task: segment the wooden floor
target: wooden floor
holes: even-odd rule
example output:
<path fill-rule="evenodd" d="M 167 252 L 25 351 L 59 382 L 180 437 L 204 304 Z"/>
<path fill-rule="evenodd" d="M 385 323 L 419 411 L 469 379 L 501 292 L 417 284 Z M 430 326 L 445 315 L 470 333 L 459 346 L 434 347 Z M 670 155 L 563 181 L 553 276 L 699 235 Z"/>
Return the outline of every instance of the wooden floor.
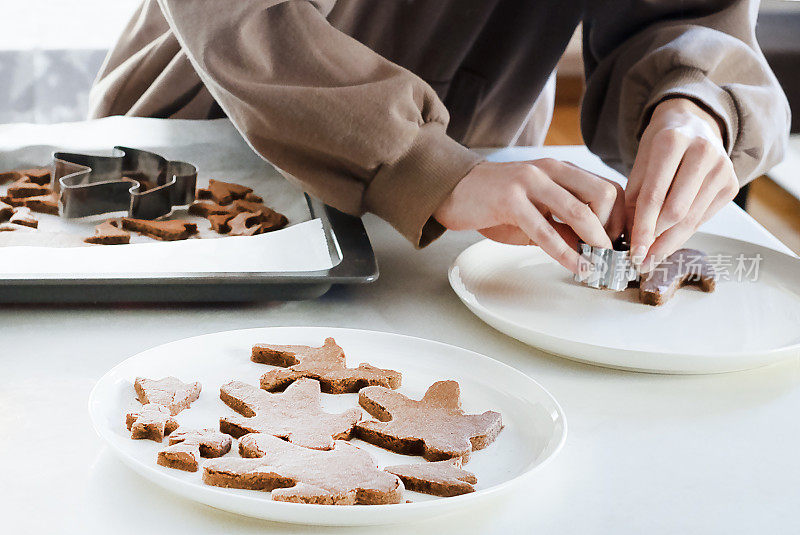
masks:
<path fill-rule="evenodd" d="M 791 249 L 800 255 L 800 202 L 768 178 L 763 176 L 754 180 L 751 184 L 746 207 L 748 213 Z M 579 127 L 579 108 L 577 103 L 566 103 L 557 101 L 551 126 L 544 144 L 553 145 L 571 145 L 583 143 Z"/>

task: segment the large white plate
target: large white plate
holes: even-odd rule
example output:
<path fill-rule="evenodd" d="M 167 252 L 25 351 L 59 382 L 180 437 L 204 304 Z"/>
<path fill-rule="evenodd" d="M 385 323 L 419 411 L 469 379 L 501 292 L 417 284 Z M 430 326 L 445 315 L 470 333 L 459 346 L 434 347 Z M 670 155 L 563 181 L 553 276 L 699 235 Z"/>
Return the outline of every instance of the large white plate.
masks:
<path fill-rule="evenodd" d="M 98 381 L 90 396 L 89 411 L 95 429 L 127 465 L 156 484 L 187 498 L 218 508 L 254 517 L 297 523 L 328 525 L 362 525 L 403 522 L 442 514 L 463 508 L 521 484 L 539 467 L 559 451 L 566 437 L 566 422 L 561 408 L 549 393 L 532 379 L 508 366 L 485 356 L 446 344 L 396 334 L 346 329 L 314 327 L 274 327 L 223 332 L 185 339 L 152 348 L 128 359 L 112 369 Z M 257 385 L 259 376 L 272 367 L 249 361 L 250 349 L 255 342 L 320 345 L 326 336 L 333 336 L 344 349 L 351 366 L 364 362 L 401 371 L 403 376 L 400 392 L 418 399 L 435 380 L 456 379 L 461 385 L 463 408 L 468 412 L 481 412 L 491 409 L 501 412 L 505 427 L 493 444 L 473 454 L 467 468 L 478 476 L 477 492 L 452 498 L 437 498 L 411 492 L 405 494 L 414 503 L 374 506 L 329 506 L 274 502 L 266 492 L 220 488 L 203 485 L 200 472 L 189 473 L 158 466 L 155 461 L 157 450 L 164 446 L 147 440 L 132 440 L 124 424 L 124 415 L 134 400 L 133 381 L 137 375 L 158 378 L 172 374 L 185 381 L 201 381 L 203 389 L 199 400 L 177 417 L 182 427 L 216 427 L 220 416 L 234 413 L 219 400 L 219 386 L 234 378 Z M 380 466 L 413 462 L 422 462 L 422 458 L 399 455 L 354 439 L 355 444 L 371 452 Z M 323 395 L 323 405 L 329 412 L 357 406 L 357 394 Z M 230 455 L 237 455 L 235 442 Z"/>
<path fill-rule="evenodd" d="M 466 306 L 480 318 L 503 333 L 547 352 L 583 362 L 623 369 L 662 373 L 713 373 L 755 368 L 800 354 L 800 259 L 750 243 L 710 234 L 698 233 L 686 245 L 718 256 L 731 278 L 719 281 L 714 294 L 706 294 L 692 288 L 680 289 L 667 304 L 655 308 L 638 302 L 637 290 L 630 289 L 620 293 L 593 289 L 572 282 L 572 276 L 536 247 L 508 246 L 487 240 L 477 243 L 461 253 L 449 271 L 450 284 Z M 751 281 L 754 272 L 746 273 L 757 264 L 757 280 Z M 735 272 L 740 265 L 744 270 L 742 278 Z"/>

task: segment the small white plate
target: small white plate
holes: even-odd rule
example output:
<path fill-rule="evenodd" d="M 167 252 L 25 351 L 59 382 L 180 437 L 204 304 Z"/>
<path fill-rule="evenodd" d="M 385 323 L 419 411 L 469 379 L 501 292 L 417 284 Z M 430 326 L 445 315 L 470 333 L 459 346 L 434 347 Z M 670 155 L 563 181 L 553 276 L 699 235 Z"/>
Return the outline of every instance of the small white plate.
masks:
<path fill-rule="evenodd" d="M 186 498 L 218 508 L 253 517 L 287 522 L 322 525 L 367 525 L 405 522 L 452 512 L 522 484 L 531 474 L 559 451 L 566 437 L 566 422 L 561 408 L 552 396 L 534 380 L 506 365 L 485 356 L 446 344 L 390 333 L 323 327 L 272 327 L 224 332 L 185 339 L 152 348 L 122 362 L 101 378 L 90 395 L 89 412 L 95 429 L 127 465 L 153 482 Z M 491 446 L 473 454 L 466 468 L 478 476 L 477 492 L 450 498 L 438 498 L 407 491 L 406 497 L 414 503 L 368 506 L 332 506 L 274 502 L 267 492 L 219 488 L 202 484 L 202 469 L 193 474 L 156 465 L 156 452 L 165 445 L 146 440 L 131 440 L 124 423 L 125 413 L 135 400 L 133 382 L 136 376 L 155 378 L 173 375 L 184 381 L 201 381 L 203 390 L 197 402 L 176 417 L 183 428 L 218 427 L 219 416 L 235 414 L 219 400 L 219 387 L 233 378 L 258 385 L 259 376 L 274 367 L 250 362 L 250 348 L 255 343 L 299 344 L 320 345 L 326 336 L 333 336 L 344 349 L 350 366 L 364 362 L 401 371 L 403 375 L 400 392 L 414 398 L 421 397 L 429 385 L 438 380 L 455 379 L 460 383 L 464 411 L 472 413 L 494 410 L 501 412 L 505 427 Z M 402 456 L 354 439 L 353 443 L 368 450 L 381 466 L 423 461 L 420 457 Z M 357 405 L 357 394 L 322 395 L 324 409 L 335 413 Z M 229 455 L 238 455 L 236 442 Z"/>
<path fill-rule="evenodd" d="M 729 280 L 719 280 L 714 293 L 706 294 L 692 288 L 680 289 L 667 304 L 657 307 L 640 304 L 635 288 L 620 292 L 596 290 L 573 282 L 571 275 L 536 247 L 510 246 L 486 240 L 473 245 L 459 255 L 449 272 L 450 284 L 462 301 L 481 319 L 501 332 L 549 353 L 588 363 L 614 368 L 660 373 L 715 373 L 755 368 L 800 355 L 800 259 L 754 244 L 710 234 L 698 233 L 685 246 L 704 251 L 729 274 Z M 755 265 L 758 279 L 752 281 L 753 272 L 746 272 Z M 741 266 L 742 277 L 735 271 Z"/>

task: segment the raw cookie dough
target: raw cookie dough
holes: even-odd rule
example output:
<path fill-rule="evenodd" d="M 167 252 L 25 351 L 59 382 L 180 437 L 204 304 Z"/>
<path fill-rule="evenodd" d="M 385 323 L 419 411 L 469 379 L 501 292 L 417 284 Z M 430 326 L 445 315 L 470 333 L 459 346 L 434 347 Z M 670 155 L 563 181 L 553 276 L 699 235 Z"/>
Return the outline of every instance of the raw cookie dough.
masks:
<path fill-rule="evenodd" d="M 321 383 L 323 392 L 336 394 L 350 392 L 358 392 L 362 387 L 374 385 L 398 389 L 401 383 L 401 373 L 393 370 L 382 369 L 363 363 L 356 368 L 347 368 L 344 351 L 338 346 L 333 338 L 327 338 L 321 348 L 301 345 L 283 345 L 257 344 L 252 347 L 251 360 L 258 363 L 269 364 L 286 368 L 271 370 L 263 375 L 260 382 L 263 389 L 270 391 L 280 390 L 298 379 L 305 377 L 316 379 Z"/>
<path fill-rule="evenodd" d="M 477 479 L 474 473 L 461 469 L 461 458 L 403 465 L 387 466 L 384 470 L 398 476 L 403 482 L 406 489 L 432 495 L 448 497 L 474 492 Z"/>
<path fill-rule="evenodd" d="M 125 244 L 130 243 L 130 234 L 127 232 L 115 226 L 110 221 L 106 221 L 96 226 L 94 235 L 90 237 L 85 238 L 84 242 L 92 244 L 108 245 Z"/>
<path fill-rule="evenodd" d="M 378 469 L 376 463 L 369 453 L 343 441 L 336 441 L 333 449 L 325 451 L 303 448 L 270 435 L 258 434 L 248 434 L 240 440 L 240 453 L 244 458 L 227 458 L 212 460 L 204 465 L 203 480 L 206 484 L 229 488 L 237 488 L 272 491 L 272 500 L 311 504 L 344 505 L 364 505 L 402 503 L 404 486 L 398 477 Z"/>
<path fill-rule="evenodd" d="M 197 472 L 200 458 L 213 458 L 220 457 L 230 451 L 232 443 L 231 436 L 212 429 L 180 431 L 172 433 L 169 437 L 169 446 L 157 453 L 157 463 L 163 466 L 191 472 Z"/>
<path fill-rule="evenodd" d="M 501 415 L 493 411 L 487 411 L 481 414 L 464 414 L 460 407 L 460 389 L 457 381 L 438 381 L 429 388 L 421 400 L 414 400 L 387 388 L 372 386 L 362 389 L 359 393 L 359 404 L 376 419 L 360 422 L 356 427 L 356 436 L 368 442 L 401 454 L 421 455 L 430 462 L 458 457 L 467 463 L 471 451 L 483 449 L 495 439 L 503 427 Z"/>
<path fill-rule="evenodd" d="M 165 436 L 176 430 L 179 426 L 167 407 L 154 403 L 148 403 L 137 409 L 128 412 L 126 416 L 126 423 L 128 430 L 131 430 L 131 439 L 148 439 L 157 442 L 161 442 Z"/>
<path fill-rule="evenodd" d="M 220 399 L 242 416 L 220 417 L 220 430 L 237 438 L 248 433 L 265 433 L 279 437 L 304 447 L 318 449 L 331 449 L 335 439 L 350 439 L 355 424 L 361 419 L 361 410 L 353 408 L 339 414 L 333 414 L 323 411 L 320 401 L 320 384 L 311 378 L 295 381 L 285 392 L 272 394 L 255 387 L 239 381 L 233 381 L 222 386 L 220 390 Z"/>
<path fill-rule="evenodd" d="M 642 303 L 657 306 L 662 305 L 668 301 L 680 287 L 691 284 L 697 286 L 704 292 L 713 292 L 716 285 L 716 278 L 714 268 L 707 260 L 706 254 L 702 251 L 691 249 L 680 249 L 669 256 L 651 271 L 642 276 L 639 286 L 639 296 Z"/>
<path fill-rule="evenodd" d="M 140 377 L 135 378 L 134 388 L 141 403 L 146 404 L 153 403 L 165 406 L 173 416 L 190 406 L 192 402 L 198 399 L 201 391 L 201 386 L 200 382 L 185 383 L 174 377 L 170 376 L 157 380 Z"/>

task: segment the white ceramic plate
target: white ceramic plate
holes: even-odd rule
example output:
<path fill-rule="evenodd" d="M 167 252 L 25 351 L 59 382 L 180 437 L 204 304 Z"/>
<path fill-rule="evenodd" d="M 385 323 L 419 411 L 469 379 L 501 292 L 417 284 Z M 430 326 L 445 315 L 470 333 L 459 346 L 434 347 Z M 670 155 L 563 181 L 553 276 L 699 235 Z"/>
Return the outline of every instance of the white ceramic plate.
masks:
<path fill-rule="evenodd" d="M 523 483 L 534 471 L 559 451 L 566 437 L 566 422 L 561 408 L 549 393 L 532 379 L 510 367 L 485 356 L 453 346 L 417 338 L 378 332 L 323 327 L 274 327 L 223 332 L 185 339 L 152 348 L 126 360 L 112 369 L 98 381 L 90 396 L 89 411 L 95 429 L 127 465 L 151 481 L 182 496 L 214 507 L 249 516 L 287 522 L 324 525 L 363 525 L 405 522 L 438 515 L 466 507 Z M 155 378 L 173 375 L 185 381 L 201 381 L 203 390 L 198 401 L 176 417 L 183 428 L 216 427 L 220 416 L 235 413 L 219 400 L 219 387 L 234 378 L 257 385 L 259 376 L 274 367 L 250 362 L 250 347 L 255 343 L 301 344 L 320 345 L 326 336 L 333 336 L 344 349 L 351 367 L 363 362 L 401 371 L 403 376 L 400 392 L 418 399 L 433 381 L 455 378 L 461 385 L 463 407 L 467 412 L 500 411 L 505 427 L 493 444 L 473 454 L 466 468 L 476 474 L 479 480 L 476 493 L 449 498 L 438 498 L 407 491 L 406 496 L 412 503 L 372 506 L 330 506 L 275 502 L 267 492 L 219 488 L 202 484 L 201 472 L 189 473 L 156 465 L 156 452 L 163 446 L 149 440 L 131 440 L 124 423 L 124 415 L 136 398 L 132 384 L 136 376 Z M 422 458 L 399 455 L 354 439 L 353 443 L 371 452 L 380 466 L 413 462 L 422 462 Z M 357 394 L 322 395 L 324 409 L 335 413 L 357 405 Z M 230 455 L 238 455 L 235 441 Z"/>
<path fill-rule="evenodd" d="M 686 245 L 721 259 L 720 266 L 730 275 L 729 280 L 719 280 L 715 293 L 705 294 L 693 288 L 680 289 L 666 305 L 654 307 L 638 303 L 638 290 L 630 289 L 619 293 L 588 288 L 573 282 L 571 276 L 538 248 L 502 245 L 488 240 L 477 243 L 461 253 L 449 271 L 450 284 L 463 302 L 480 318 L 503 333 L 547 352 L 580 361 L 615 368 L 662 373 L 713 373 L 755 368 L 800 354 L 800 259 L 754 244 L 710 234 L 698 233 Z M 751 281 L 752 275 L 739 277 L 735 270 L 741 265 L 743 273 L 758 265 L 757 280 Z"/>

